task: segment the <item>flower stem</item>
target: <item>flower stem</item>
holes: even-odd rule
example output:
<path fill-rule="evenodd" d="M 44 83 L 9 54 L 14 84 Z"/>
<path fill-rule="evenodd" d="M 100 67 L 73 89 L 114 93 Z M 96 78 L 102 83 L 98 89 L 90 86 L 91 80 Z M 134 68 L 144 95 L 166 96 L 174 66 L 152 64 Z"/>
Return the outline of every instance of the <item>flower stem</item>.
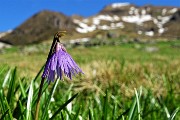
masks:
<path fill-rule="evenodd" d="M 39 90 L 38 95 L 37 103 L 36 108 L 35 116 L 35 120 L 38 120 L 39 110 L 40 104 L 40 100 L 43 86 L 45 80 L 46 79 L 42 78 Z"/>
<path fill-rule="evenodd" d="M 52 54 L 54 50 L 56 44 L 59 40 L 59 38 L 65 35 L 66 31 L 58 31 L 54 36 L 54 38 L 49 52 L 46 63 L 47 63 L 47 62 Z M 39 89 L 37 102 L 35 116 L 35 120 L 38 120 L 39 110 L 40 104 L 40 100 L 42 92 L 42 90 L 45 79 L 43 76 L 40 84 L 40 88 Z"/>

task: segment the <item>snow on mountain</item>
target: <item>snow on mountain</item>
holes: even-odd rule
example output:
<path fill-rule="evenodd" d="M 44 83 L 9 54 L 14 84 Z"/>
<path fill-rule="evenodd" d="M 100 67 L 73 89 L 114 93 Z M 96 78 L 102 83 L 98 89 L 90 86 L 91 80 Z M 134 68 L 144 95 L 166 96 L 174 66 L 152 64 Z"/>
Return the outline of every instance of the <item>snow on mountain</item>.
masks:
<path fill-rule="evenodd" d="M 128 3 L 114 3 L 104 7 L 100 12 L 95 15 L 85 18 L 81 16 L 76 15 L 69 17 L 62 13 L 51 11 L 46 10 L 38 13 L 34 15 L 22 24 L 12 31 L 9 31 L 5 33 L 0 33 L 0 41 L 6 43 L 17 45 L 21 45 L 35 43 L 48 39 L 52 37 L 53 33 L 59 30 L 66 30 L 71 33 L 70 39 L 78 41 L 85 41 L 89 38 L 93 37 L 112 36 L 118 37 L 121 35 L 127 35 L 130 37 L 141 37 L 146 38 L 153 37 L 154 39 L 159 37 L 162 38 L 171 37 L 176 38 L 180 38 L 180 8 L 174 7 L 153 6 L 151 5 L 142 6 L 138 6 Z M 84 37 L 86 39 L 80 39 Z M 79 37 L 79 39 L 76 38 Z"/>
<path fill-rule="evenodd" d="M 168 11 L 170 12 L 168 13 L 172 14 L 178 11 L 178 9 L 176 8 L 174 8 Z"/>
<path fill-rule="evenodd" d="M 136 31 L 136 34 L 140 35 L 153 36 L 155 35 L 160 36 L 164 33 L 168 31 L 168 28 L 164 27 L 165 24 L 169 22 L 173 14 L 180 10 L 179 8 L 165 7 L 145 6 L 140 7 L 133 5 L 129 3 L 114 3 L 110 5 L 105 7 L 100 13 L 94 16 L 80 20 L 74 20 L 74 24 L 75 22 L 79 27 L 76 28 L 76 31 L 80 33 L 86 33 L 93 32 L 97 30 L 105 30 L 122 29 L 126 29 L 130 25 L 134 26 L 134 24 L 136 28 L 131 27 L 132 31 Z M 139 31 L 135 29 L 140 28 Z"/>
<path fill-rule="evenodd" d="M 150 15 L 139 15 L 131 16 L 133 15 L 129 16 L 122 16 L 122 19 L 124 22 L 135 23 L 139 25 L 143 23 L 144 22 L 152 20 L 152 16 Z"/>
<path fill-rule="evenodd" d="M 9 48 L 10 46 L 10 45 L 3 42 L 0 42 L 0 49 L 5 48 Z M 12 32 L 12 30 L 9 30 L 5 32 L 0 32 L 0 38 L 1 38 Z"/>
<path fill-rule="evenodd" d="M 0 32 L 0 38 L 1 38 L 6 35 L 12 32 L 12 30 L 9 30 L 5 32 Z"/>
<path fill-rule="evenodd" d="M 111 4 L 112 8 L 117 8 L 121 7 L 128 6 L 131 4 L 129 3 L 115 3 Z"/>

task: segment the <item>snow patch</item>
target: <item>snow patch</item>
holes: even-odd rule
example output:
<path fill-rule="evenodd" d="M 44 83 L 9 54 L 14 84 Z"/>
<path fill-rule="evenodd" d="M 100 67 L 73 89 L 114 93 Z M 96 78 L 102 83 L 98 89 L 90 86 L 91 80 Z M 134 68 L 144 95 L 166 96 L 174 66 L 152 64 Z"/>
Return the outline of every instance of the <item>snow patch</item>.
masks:
<path fill-rule="evenodd" d="M 121 22 L 117 22 L 119 23 L 111 23 L 110 26 L 106 25 L 98 26 L 98 29 L 105 30 L 110 30 L 120 28 L 124 28 L 124 24 Z"/>
<path fill-rule="evenodd" d="M 153 20 L 154 24 L 158 24 L 158 20 L 155 18 L 153 18 Z"/>
<path fill-rule="evenodd" d="M 165 32 L 165 28 L 164 30 L 163 25 L 169 21 L 171 17 L 172 16 L 167 16 L 161 17 L 163 16 L 158 16 L 156 20 L 156 18 L 153 18 L 154 25 L 155 23 L 159 29 L 158 28 L 158 33 L 161 34 Z"/>
<path fill-rule="evenodd" d="M 110 6 L 112 6 L 112 8 L 117 8 L 121 7 L 128 6 L 131 4 L 129 3 L 114 3 Z"/>
<path fill-rule="evenodd" d="M 91 39 L 89 38 L 82 38 L 78 39 L 74 39 L 69 41 L 71 44 L 83 42 L 87 42 Z"/>
<path fill-rule="evenodd" d="M 142 15 L 146 15 L 146 10 L 144 8 L 141 12 Z"/>
<path fill-rule="evenodd" d="M 124 28 L 124 24 L 121 22 L 117 22 L 119 23 L 111 23 L 111 29 L 122 28 Z"/>
<path fill-rule="evenodd" d="M 0 43 L 0 49 L 5 48 L 10 48 L 12 46 L 1 42 Z"/>
<path fill-rule="evenodd" d="M 12 32 L 12 30 L 9 30 L 5 32 L 1 32 L 0 34 L 0 38 L 1 38 L 8 34 Z"/>
<path fill-rule="evenodd" d="M 163 17 L 159 16 L 158 18 L 160 19 L 162 24 L 164 24 L 168 22 L 170 20 L 171 16 L 167 16 Z"/>
<path fill-rule="evenodd" d="M 164 28 L 160 28 L 158 31 L 159 35 L 160 34 L 164 33 L 165 29 Z"/>
<path fill-rule="evenodd" d="M 113 21 L 111 22 L 118 21 L 121 19 L 116 15 L 112 16 L 112 17 L 108 15 L 99 15 L 95 17 L 94 16 L 93 20 L 92 20 L 94 25 L 99 25 L 101 20 L 108 21 Z"/>
<path fill-rule="evenodd" d="M 77 24 L 81 22 L 80 20 L 74 19 L 73 22 Z"/>
<path fill-rule="evenodd" d="M 129 11 L 129 14 L 132 15 L 133 13 L 133 11 Z"/>
<path fill-rule="evenodd" d="M 121 22 L 117 23 L 114 25 L 117 27 L 124 28 L 124 24 Z"/>
<path fill-rule="evenodd" d="M 81 20 L 74 19 L 76 20 L 72 21 L 80 26 L 76 28 L 76 31 L 80 33 L 86 33 L 91 32 L 95 30 L 96 30 L 96 26 L 95 25 L 89 26 L 85 23 L 80 21 Z M 84 21 L 87 22 L 87 20 Z"/>
<path fill-rule="evenodd" d="M 88 25 L 82 22 L 81 23 L 80 21 L 79 26 L 83 28 L 87 28 L 88 26 Z"/>
<path fill-rule="evenodd" d="M 139 16 L 141 15 L 137 15 L 135 16 L 123 16 L 122 19 L 124 22 L 132 23 L 141 24 L 144 22 L 152 20 L 152 19 L 151 15 L 143 15 Z"/>
<path fill-rule="evenodd" d="M 105 30 L 109 30 L 110 28 L 110 27 L 106 25 L 101 25 L 103 26 L 98 26 L 98 29 Z"/>
<path fill-rule="evenodd" d="M 100 24 L 100 20 L 98 19 L 93 19 L 93 24 L 98 25 Z"/>
<path fill-rule="evenodd" d="M 137 8 L 134 7 L 130 7 L 129 14 L 132 15 L 133 14 L 135 9 Z"/>
<path fill-rule="evenodd" d="M 111 21 L 115 20 L 112 18 L 114 17 L 112 17 L 108 15 L 99 15 L 96 17 L 92 19 L 100 20 Z"/>
<path fill-rule="evenodd" d="M 142 31 L 138 31 L 138 34 L 141 35 L 142 33 Z"/>
<path fill-rule="evenodd" d="M 146 34 L 144 35 L 150 36 L 154 36 L 154 32 L 152 31 L 148 31 L 144 33 Z"/>
<path fill-rule="evenodd" d="M 132 11 L 135 10 L 135 7 L 130 7 L 130 11 L 131 9 Z"/>
<path fill-rule="evenodd" d="M 82 22 L 87 23 L 90 21 L 87 19 L 83 19 Z"/>
<path fill-rule="evenodd" d="M 95 30 L 96 30 L 96 26 L 95 25 L 89 26 L 85 24 L 78 24 L 82 27 L 77 27 L 76 30 L 77 32 L 82 33 L 86 33 L 91 32 Z"/>
<path fill-rule="evenodd" d="M 174 8 L 168 11 L 170 12 L 168 13 L 172 14 L 178 11 L 178 9 L 176 8 Z"/>
<path fill-rule="evenodd" d="M 121 19 L 116 15 L 114 15 L 113 18 L 115 21 L 119 21 Z"/>
<path fill-rule="evenodd" d="M 135 16 L 136 15 L 139 15 L 139 10 L 136 8 L 134 11 Z"/>
<path fill-rule="evenodd" d="M 162 11 L 162 15 L 165 15 L 167 11 L 168 10 L 164 8 Z"/>

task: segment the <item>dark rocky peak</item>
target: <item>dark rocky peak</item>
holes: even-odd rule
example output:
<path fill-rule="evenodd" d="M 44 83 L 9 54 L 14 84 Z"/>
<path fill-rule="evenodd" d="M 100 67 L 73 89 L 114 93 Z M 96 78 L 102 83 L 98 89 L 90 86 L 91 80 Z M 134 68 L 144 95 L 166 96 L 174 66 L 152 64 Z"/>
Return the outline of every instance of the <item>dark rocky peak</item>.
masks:
<path fill-rule="evenodd" d="M 54 33 L 60 30 L 62 30 L 73 31 L 76 25 L 73 23 L 71 18 L 66 16 L 63 14 L 62 13 L 45 10 L 34 15 L 18 27 L 17 28 L 13 30 L 13 32 L 4 37 L 1 38 L 1 41 L 5 41 L 8 43 L 16 45 L 22 45 L 32 43 L 34 43 L 49 39 Z"/>
<path fill-rule="evenodd" d="M 180 9 L 178 9 L 177 12 L 174 13 L 170 19 L 170 21 L 175 21 L 180 22 Z"/>

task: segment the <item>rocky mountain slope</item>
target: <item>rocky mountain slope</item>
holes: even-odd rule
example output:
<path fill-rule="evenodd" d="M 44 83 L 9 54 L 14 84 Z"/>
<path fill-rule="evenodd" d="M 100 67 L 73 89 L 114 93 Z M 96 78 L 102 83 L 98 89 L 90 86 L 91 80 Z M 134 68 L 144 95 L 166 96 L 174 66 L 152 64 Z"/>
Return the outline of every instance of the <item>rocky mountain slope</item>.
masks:
<path fill-rule="evenodd" d="M 98 30 L 112 30 L 119 29 L 119 31 L 122 31 L 130 34 L 133 33 L 139 35 L 141 35 L 153 37 L 153 36 L 158 37 L 180 37 L 180 21 L 179 23 L 180 15 L 180 10 L 179 8 L 167 7 L 157 7 L 149 5 L 140 7 L 127 3 L 114 3 L 114 4 L 107 6 L 98 14 L 89 18 L 84 19 L 82 20 L 74 19 L 74 23 L 79 24 L 77 25 L 81 26 L 75 29 L 80 33 L 85 33 L 92 32 Z"/>
<path fill-rule="evenodd" d="M 42 11 L 36 14 L 26 21 L 21 25 L 5 36 L 1 37 L 0 41 L 16 45 L 20 45 L 39 42 L 51 38 L 54 33 L 59 30 L 67 30 L 70 34 L 71 39 L 88 37 L 89 38 L 96 37 L 100 38 L 107 37 L 120 37 L 121 35 L 125 35 L 134 38 L 154 38 L 152 39 L 161 38 L 169 39 L 176 38 L 180 38 L 180 8 L 172 7 L 156 6 L 148 5 L 140 7 L 132 4 L 126 3 L 113 3 L 113 4 L 105 6 L 99 13 L 93 16 L 86 18 L 80 16 L 76 16 L 68 17 L 61 13 L 54 12 L 50 11 Z"/>
<path fill-rule="evenodd" d="M 36 43 L 48 39 L 59 30 L 63 29 L 62 28 L 72 32 L 75 31 L 76 24 L 74 24 L 70 18 L 61 13 L 49 11 L 45 10 L 46 11 L 42 11 L 36 14 L 30 18 L 21 25 L 12 31 L 12 32 L 1 38 L 0 39 L 5 42 L 8 43 L 16 45 L 22 45 L 32 43 Z"/>

